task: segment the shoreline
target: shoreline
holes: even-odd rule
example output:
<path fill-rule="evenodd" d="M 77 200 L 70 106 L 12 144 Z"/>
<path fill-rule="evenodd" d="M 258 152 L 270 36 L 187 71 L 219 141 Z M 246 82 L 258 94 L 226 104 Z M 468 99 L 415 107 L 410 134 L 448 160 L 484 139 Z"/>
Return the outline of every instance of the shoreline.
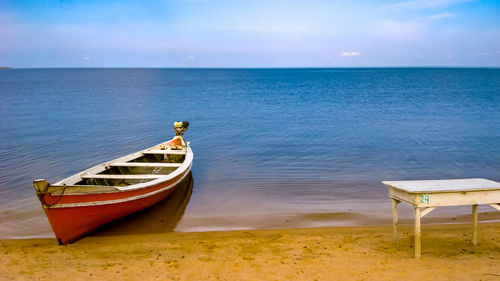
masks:
<path fill-rule="evenodd" d="M 274 213 L 234 214 L 230 216 L 216 216 L 218 215 L 200 217 L 192 216 L 185 216 L 181 219 L 179 215 L 174 216 L 170 205 L 160 203 L 159 205 L 107 224 L 88 236 L 109 236 L 143 234 L 158 234 L 174 232 L 179 233 L 225 231 L 257 230 L 311 228 L 381 226 L 392 225 L 392 218 L 387 215 L 383 216 L 378 213 L 372 214 L 364 212 L 350 211 L 328 212 L 294 212 Z M 429 216 L 423 217 L 422 225 L 457 224 L 471 224 L 472 218 L 471 214 L 455 213 L 456 209 L 449 210 L 439 210 Z M 53 233 L 48 222 L 43 225 L 30 225 L 30 232 L 25 234 L 12 232 L 10 234 L 0 235 L 0 240 L 42 238 L 54 238 Z M 500 212 L 486 207 L 479 214 L 479 223 L 500 223 Z M 399 225 L 413 225 L 413 216 L 406 209 L 400 210 Z M 16 225 L 4 224 L 7 229 Z M 35 233 L 36 228 L 44 233 Z M 16 221 L 11 219 L 4 222 Z M 41 218 L 45 219 L 43 212 Z"/>
<path fill-rule="evenodd" d="M 48 238 L 12 240 L 0 240 L 0 280 L 45 279 L 72 280 L 76 279 L 175 280 L 367 280 L 494 280 L 500 277 L 497 266 L 500 260 L 500 223 L 480 223 L 478 245 L 471 244 L 471 224 L 423 225 L 422 257 L 419 261 L 413 258 L 413 228 L 408 225 L 401 225 L 397 244 L 392 244 L 392 226 L 372 226 L 251 230 L 219 232 L 173 232 L 161 234 L 141 234 L 110 236 L 89 236 L 73 244 L 58 247 L 56 240 Z"/>

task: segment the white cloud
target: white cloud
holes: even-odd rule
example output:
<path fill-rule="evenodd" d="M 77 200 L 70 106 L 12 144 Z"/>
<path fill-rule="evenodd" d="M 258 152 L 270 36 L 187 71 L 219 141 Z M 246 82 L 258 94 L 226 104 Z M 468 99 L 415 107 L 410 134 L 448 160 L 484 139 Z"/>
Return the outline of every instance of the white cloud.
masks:
<path fill-rule="evenodd" d="M 483 52 L 482 55 L 484 56 L 488 56 L 490 54 L 487 52 Z"/>
<path fill-rule="evenodd" d="M 454 13 L 448 12 L 444 12 L 442 13 L 441 13 L 429 16 L 429 19 L 433 19 L 434 20 L 448 18 L 456 16 L 456 14 Z"/>
<path fill-rule="evenodd" d="M 167 4 L 171 2 L 189 3 L 202 2 L 207 2 L 207 0 L 169 0 L 165 1 Z"/>
<path fill-rule="evenodd" d="M 194 60 L 197 58 L 193 55 L 190 55 L 185 58 L 188 60 Z"/>
<path fill-rule="evenodd" d="M 89 56 L 84 56 L 82 59 L 86 61 L 92 60 L 91 59 L 91 57 Z"/>
<path fill-rule="evenodd" d="M 360 52 L 352 51 L 350 52 L 344 52 L 340 54 L 342 56 L 347 57 L 358 56 L 362 54 Z"/>
<path fill-rule="evenodd" d="M 382 21 L 374 23 L 371 33 L 376 36 L 397 39 L 416 39 L 421 37 L 424 30 L 425 24 L 420 23 L 411 21 L 410 22 L 398 21 Z"/>
<path fill-rule="evenodd" d="M 385 5 L 379 8 L 386 9 L 386 8 L 390 9 L 408 9 L 412 10 L 427 9 L 454 5 L 459 3 L 475 1 L 473 0 L 415 0 L 411 1 L 405 1 L 387 5 Z"/>
<path fill-rule="evenodd" d="M 306 32 L 310 30 L 308 27 L 302 26 L 296 26 L 288 24 L 284 25 L 278 25 L 274 24 L 276 25 L 239 25 L 234 29 L 239 31 L 260 32 Z"/>

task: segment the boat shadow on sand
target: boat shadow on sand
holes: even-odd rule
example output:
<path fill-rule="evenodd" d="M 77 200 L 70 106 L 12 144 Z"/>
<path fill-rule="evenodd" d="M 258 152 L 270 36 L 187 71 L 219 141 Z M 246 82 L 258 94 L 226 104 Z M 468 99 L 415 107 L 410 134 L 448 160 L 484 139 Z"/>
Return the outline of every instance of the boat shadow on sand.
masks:
<path fill-rule="evenodd" d="M 164 200 L 148 208 L 105 225 L 104 225 L 89 236 L 111 236 L 120 235 L 141 234 L 164 233 L 173 231 L 183 216 L 187 205 L 190 199 L 192 193 L 194 180 L 191 172 L 182 180 L 182 181 L 171 195 Z"/>

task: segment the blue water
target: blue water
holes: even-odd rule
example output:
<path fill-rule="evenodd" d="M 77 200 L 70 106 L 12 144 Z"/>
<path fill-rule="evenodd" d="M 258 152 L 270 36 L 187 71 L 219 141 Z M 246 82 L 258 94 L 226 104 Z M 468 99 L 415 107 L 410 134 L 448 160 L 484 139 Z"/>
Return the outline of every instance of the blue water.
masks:
<path fill-rule="evenodd" d="M 46 178 L 53 182 L 105 161 L 154 145 L 172 137 L 174 133 L 172 123 L 177 120 L 189 120 L 191 125 L 186 137 L 191 143 L 195 156 L 193 169 L 194 185 L 192 196 L 177 231 L 276 227 L 281 218 L 296 214 L 350 212 L 381 218 L 390 218 L 390 203 L 382 180 L 484 177 L 500 181 L 500 69 L 406 68 L 361 68 L 357 69 L 22 69 L 0 70 L 0 237 L 22 237 L 51 235 L 50 228 L 35 197 L 32 179 Z M 301 222 L 297 226 L 314 226 L 319 224 Z M 342 221 L 337 224 L 357 224 L 351 221 Z"/>

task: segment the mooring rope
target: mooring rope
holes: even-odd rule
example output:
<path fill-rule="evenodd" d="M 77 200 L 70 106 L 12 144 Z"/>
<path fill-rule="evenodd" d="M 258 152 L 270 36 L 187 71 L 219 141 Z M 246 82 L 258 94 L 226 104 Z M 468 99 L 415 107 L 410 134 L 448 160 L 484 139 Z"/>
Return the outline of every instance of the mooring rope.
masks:
<path fill-rule="evenodd" d="M 44 195 L 48 193 L 50 192 L 44 192 L 43 194 L 39 194 L 38 196 L 43 205 L 49 208 L 59 203 L 63 196 L 67 187 L 66 183 L 65 185 L 64 183 L 63 186 L 61 194 L 60 194 L 58 199 L 53 203 L 50 204 L 46 202 L 45 198 L 44 200 Z M 58 190 L 54 190 L 55 193 L 60 190 L 62 189 L 56 189 Z"/>

